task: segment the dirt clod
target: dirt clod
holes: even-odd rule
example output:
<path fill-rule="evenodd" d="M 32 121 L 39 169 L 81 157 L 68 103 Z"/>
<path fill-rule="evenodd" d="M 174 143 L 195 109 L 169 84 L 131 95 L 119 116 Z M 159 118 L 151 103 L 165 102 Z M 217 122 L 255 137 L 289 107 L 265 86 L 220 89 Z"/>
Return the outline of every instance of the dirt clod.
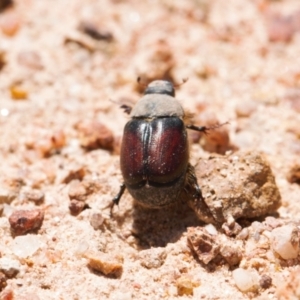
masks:
<path fill-rule="evenodd" d="M 203 197 L 216 223 L 223 223 L 229 219 L 236 220 L 240 218 L 252 218 L 262 216 L 276 211 L 281 206 L 281 197 L 269 164 L 261 154 L 256 152 L 237 152 L 228 156 L 213 156 L 207 160 L 201 160 L 196 167 L 196 173 L 201 183 Z M 205 221 L 200 210 L 192 203 L 191 205 L 201 220 Z"/>

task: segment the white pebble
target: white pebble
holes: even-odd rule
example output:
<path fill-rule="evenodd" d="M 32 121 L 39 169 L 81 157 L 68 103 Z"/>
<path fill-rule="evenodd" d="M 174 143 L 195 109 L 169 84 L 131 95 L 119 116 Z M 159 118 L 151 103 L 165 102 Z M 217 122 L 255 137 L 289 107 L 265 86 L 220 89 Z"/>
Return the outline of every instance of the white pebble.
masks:
<path fill-rule="evenodd" d="M 216 228 L 213 224 L 209 224 L 205 226 L 205 228 L 209 234 L 213 235 L 217 235 L 218 233 L 217 229 Z"/>
<path fill-rule="evenodd" d="M 256 271 L 254 270 L 247 270 L 240 268 L 236 268 L 232 273 L 235 283 L 240 291 L 244 292 L 253 291 L 257 289 L 258 287 L 258 283 L 259 277 Z"/>
<path fill-rule="evenodd" d="M 272 249 L 277 253 L 284 259 L 292 259 L 297 258 L 299 251 L 299 242 L 298 231 L 297 227 L 291 224 L 290 225 L 286 225 L 278 228 L 273 229 L 271 237 L 272 237 L 271 242 L 272 240 Z"/>
<path fill-rule="evenodd" d="M 27 234 L 29 235 L 21 236 L 17 236 L 14 240 L 12 246 L 12 250 L 14 254 L 20 258 L 26 258 L 31 256 L 42 246 L 41 243 L 39 236 L 35 235 L 33 235 Z"/>

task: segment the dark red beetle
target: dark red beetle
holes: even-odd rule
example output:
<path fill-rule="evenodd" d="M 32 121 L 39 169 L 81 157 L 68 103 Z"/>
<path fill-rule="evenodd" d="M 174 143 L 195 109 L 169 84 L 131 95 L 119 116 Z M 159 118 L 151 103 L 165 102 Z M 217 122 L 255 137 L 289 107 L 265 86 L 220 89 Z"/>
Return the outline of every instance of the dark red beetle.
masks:
<path fill-rule="evenodd" d="M 113 205 L 119 203 L 120 199 L 126 188 L 135 200 L 141 205 L 152 208 L 159 208 L 174 203 L 179 199 L 182 192 L 189 193 L 196 200 L 202 200 L 202 196 L 201 191 L 198 185 L 193 166 L 189 162 L 189 147 L 186 128 L 191 129 L 206 133 L 207 130 L 212 128 L 194 126 L 184 122 L 185 116 L 184 110 L 180 104 L 175 98 L 175 92 L 173 84 L 168 81 L 158 80 L 150 83 L 145 90 L 144 95 L 135 106 L 133 109 L 125 105 L 121 106 L 126 112 L 130 114 L 131 120 L 125 125 L 121 149 L 121 169 L 124 181 L 117 196 L 113 200 Z"/>

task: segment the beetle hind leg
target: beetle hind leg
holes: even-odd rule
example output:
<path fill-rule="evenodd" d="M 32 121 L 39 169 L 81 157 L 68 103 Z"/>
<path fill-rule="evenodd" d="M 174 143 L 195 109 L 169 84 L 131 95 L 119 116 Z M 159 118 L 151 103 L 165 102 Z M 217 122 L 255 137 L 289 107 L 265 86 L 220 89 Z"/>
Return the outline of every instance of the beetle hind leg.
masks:
<path fill-rule="evenodd" d="M 210 211 L 208 206 L 205 202 L 200 188 L 198 184 L 197 179 L 195 172 L 195 168 L 190 164 L 188 164 L 187 174 L 186 177 L 186 181 L 184 189 L 187 195 L 187 201 L 189 206 L 194 210 L 197 215 L 199 219 L 207 223 L 214 223 L 214 219 Z"/>
<path fill-rule="evenodd" d="M 120 189 L 118 193 L 112 200 L 110 207 L 110 213 L 112 216 L 112 212 L 115 205 L 118 205 L 121 198 L 124 193 L 124 192 L 126 188 L 125 183 L 123 183 L 120 187 Z"/>

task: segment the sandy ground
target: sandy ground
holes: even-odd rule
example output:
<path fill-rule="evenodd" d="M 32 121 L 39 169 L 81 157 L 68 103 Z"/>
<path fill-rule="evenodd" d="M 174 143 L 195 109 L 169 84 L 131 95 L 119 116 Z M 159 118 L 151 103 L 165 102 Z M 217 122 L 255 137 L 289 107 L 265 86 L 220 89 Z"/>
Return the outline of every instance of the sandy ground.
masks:
<path fill-rule="evenodd" d="M 118 191 L 122 179 L 119 164 L 120 139 L 128 117 L 119 107 L 119 103 L 133 104 L 140 98 L 143 87 L 135 82 L 139 75 L 144 82 L 165 77 L 179 84 L 184 77 L 190 79 L 177 90 L 177 97 L 186 109 L 194 113 L 196 124 L 203 125 L 210 122 L 231 122 L 226 126 L 232 150 L 256 150 L 264 153 L 271 166 L 282 200 L 282 205 L 275 216 L 279 224 L 299 224 L 300 210 L 299 200 L 300 106 L 300 47 L 299 0 L 266 1 L 230 0 L 149 1 L 33 0 L 16 1 L 14 6 L 0 13 L 0 195 L 3 211 L 0 220 L 0 256 L 17 263 L 15 274 L 4 278 L 2 299 L 41 299 L 298 299 L 300 294 L 297 282 L 298 259 L 284 260 L 270 257 L 272 250 L 267 244 L 266 256 L 245 256 L 239 265 L 231 266 L 221 261 L 206 265 L 200 262 L 187 245 L 188 227 L 196 228 L 203 225 L 188 207 L 180 207 L 167 212 L 132 209 L 132 197 L 126 193 L 111 219 L 107 206 Z M 14 210 L 40 208 L 46 213 L 41 228 L 36 232 L 24 235 L 35 239 L 17 243 L 11 232 L 8 218 Z M 271 285 L 261 285 L 244 293 L 237 287 L 231 272 L 238 267 L 253 269 L 259 277 L 266 274 L 273 280 Z M 122 270 L 116 276 L 107 276 L 87 266 L 92 253 L 97 257 L 106 254 L 104 261 Z M 70 198 L 78 198 L 77 180 L 86 184 L 88 192 L 83 192 L 83 200 L 89 207 L 76 216 L 71 215 L 69 208 Z M 202 148 L 195 136 L 191 149 L 193 164 L 201 157 L 207 157 L 212 153 Z M 98 40 L 84 32 L 88 22 L 101 33 Z M 263 248 L 257 240 L 243 240 L 243 247 Z M 253 228 L 265 220 L 261 219 L 244 222 L 242 226 Z M 22 252 L 26 243 L 34 250 L 27 255 Z M 28 191 L 42 192 L 40 197 L 28 197 Z M 101 142 L 93 144 L 95 134 L 99 134 Z M 181 285 L 190 287 L 181 295 Z M 280 19 L 279 15 L 289 16 Z"/>

